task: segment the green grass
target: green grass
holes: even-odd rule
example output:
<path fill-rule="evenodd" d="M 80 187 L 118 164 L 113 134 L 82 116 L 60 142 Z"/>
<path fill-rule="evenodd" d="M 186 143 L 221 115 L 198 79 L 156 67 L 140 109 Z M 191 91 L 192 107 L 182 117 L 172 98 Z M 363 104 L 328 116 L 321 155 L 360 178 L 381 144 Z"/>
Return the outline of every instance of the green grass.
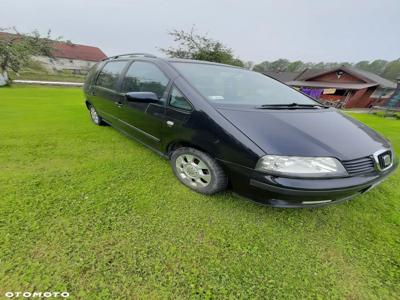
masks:
<path fill-rule="evenodd" d="M 69 291 L 72 299 L 157 299 L 220 298 L 266 299 L 400 299 L 400 176 L 399 171 L 374 190 L 347 203 L 316 209 L 279 209 L 263 206 L 238 197 L 229 192 L 215 196 L 203 196 L 189 190 L 175 179 L 167 161 L 109 127 L 96 127 L 90 122 L 80 89 L 32 87 L 0 88 L 0 298 L 7 291 Z M 399 154 L 400 150 L 400 121 L 380 118 L 374 115 L 353 115 L 390 138 Z"/>

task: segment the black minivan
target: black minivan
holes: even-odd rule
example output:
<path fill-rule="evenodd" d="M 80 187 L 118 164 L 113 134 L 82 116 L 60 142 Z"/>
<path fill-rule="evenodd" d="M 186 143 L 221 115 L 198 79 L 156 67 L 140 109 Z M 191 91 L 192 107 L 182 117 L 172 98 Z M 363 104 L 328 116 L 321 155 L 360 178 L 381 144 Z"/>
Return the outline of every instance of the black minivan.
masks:
<path fill-rule="evenodd" d="M 161 59 L 149 54 L 134 53 L 111 57 L 97 64 L 90 70 L 84 85 L 86 104 L 94 123 L 98 125 L 108 124 L 152 149 L 170 160 L 173 171 L 179 181 L 197 192 L 211 194 L 225 190 L 229 186 L 239 194 L 270 205 L 282 207 L 311 207 L 344 201 L 367 191 L 379 183 L 396 168 L 397 162 L 390 144 L 384 137 L 366 126 L 335 109 L 326 106 L 282 83 L 259 73 L 236 67 L 209 62 L 175 59 Z"/>

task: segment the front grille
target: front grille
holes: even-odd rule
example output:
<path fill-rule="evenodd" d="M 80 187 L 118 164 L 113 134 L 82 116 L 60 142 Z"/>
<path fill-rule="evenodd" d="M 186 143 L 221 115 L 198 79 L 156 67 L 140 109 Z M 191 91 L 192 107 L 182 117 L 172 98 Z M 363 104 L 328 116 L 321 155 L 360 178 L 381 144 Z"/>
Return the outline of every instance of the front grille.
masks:
<path fill-rule="evenodd" d="M 365 157 L 357 159 L 344 161 L 341 162 L 349 174 L 350 175 L 359 175 L 369 173 L 375 171 L 375 166 L 374 161 L 372 157 Z"/>

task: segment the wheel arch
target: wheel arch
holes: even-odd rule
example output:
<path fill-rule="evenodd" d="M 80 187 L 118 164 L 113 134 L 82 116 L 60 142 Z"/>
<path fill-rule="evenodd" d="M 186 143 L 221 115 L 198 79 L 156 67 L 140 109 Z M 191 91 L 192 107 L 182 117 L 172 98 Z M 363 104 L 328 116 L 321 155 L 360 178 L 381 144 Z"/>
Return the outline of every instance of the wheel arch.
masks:
<path fill-rule="evenodd" d="M 184 147 L 190 147 L 201 151 L 206 153 L 210 155 L 213 155 L 203 147 L 197 145 L 197 144 L 183 140 L 176 140 L 169 143 L 166 148 L 166 152 L 168 159 L 170 159 L 172 154 L 176 149 Z"/>
<path fill-rule="evenodd" d="M 85 104 L 87 108 L 88 109 L 89 109 L 91 105 L 92 105 L 90 101 L 86 100 L 85 99 Z"/>

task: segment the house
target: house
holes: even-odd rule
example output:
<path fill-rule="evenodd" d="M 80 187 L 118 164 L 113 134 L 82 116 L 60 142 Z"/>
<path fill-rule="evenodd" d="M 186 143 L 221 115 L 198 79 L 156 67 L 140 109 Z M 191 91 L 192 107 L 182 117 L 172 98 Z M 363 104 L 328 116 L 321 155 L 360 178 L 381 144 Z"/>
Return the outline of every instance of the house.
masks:
<path fill-rule="evenodd" d="M 55 41 L 53 45 L 53 51 L 52 53 L 53 57 L 41 56 L 34 56 L 33 59 L 40 62 L 48 71 L 60 71 L 67 70 L 77 74 L 84 74 L 97 62 L 102 60 L 107 57 L 102 50 L 97 47 L 79 44 L 75 44 L 69 41 L 65 42 Z M 0 39 L 6 39 L 16 36 L 15 34 L 4 32 L 0 32 Z"/>
<path fill-rule="evenodd" d="M 107 57 L 102 50 L 97 47 L 90 46 L 71 43 L 72 42 L 55 42 L 54 47 L 53 53 L 53 58 L 45 56 L 36 56 L 32 58 L 35 60 L 41 62 L 43 66 L 47 69 L 51 71 L 57 71 L 68 70 L 75 74 L 84 74 L 97 62 L 102 60 Z"/>
<path fill-rule="evenodd" d="M 330 105 L 347 108 L 366 108 L 374 106 L 386 106 L 389 100 L 396 88 L 396 83 L 369 72 L 346 66 L 342 66 L 328 70 L 307 69 L 301 72 L 268 72 L 264 74 L 281 81 L 310 95 L 316 96 L 320 100 Z"/>

